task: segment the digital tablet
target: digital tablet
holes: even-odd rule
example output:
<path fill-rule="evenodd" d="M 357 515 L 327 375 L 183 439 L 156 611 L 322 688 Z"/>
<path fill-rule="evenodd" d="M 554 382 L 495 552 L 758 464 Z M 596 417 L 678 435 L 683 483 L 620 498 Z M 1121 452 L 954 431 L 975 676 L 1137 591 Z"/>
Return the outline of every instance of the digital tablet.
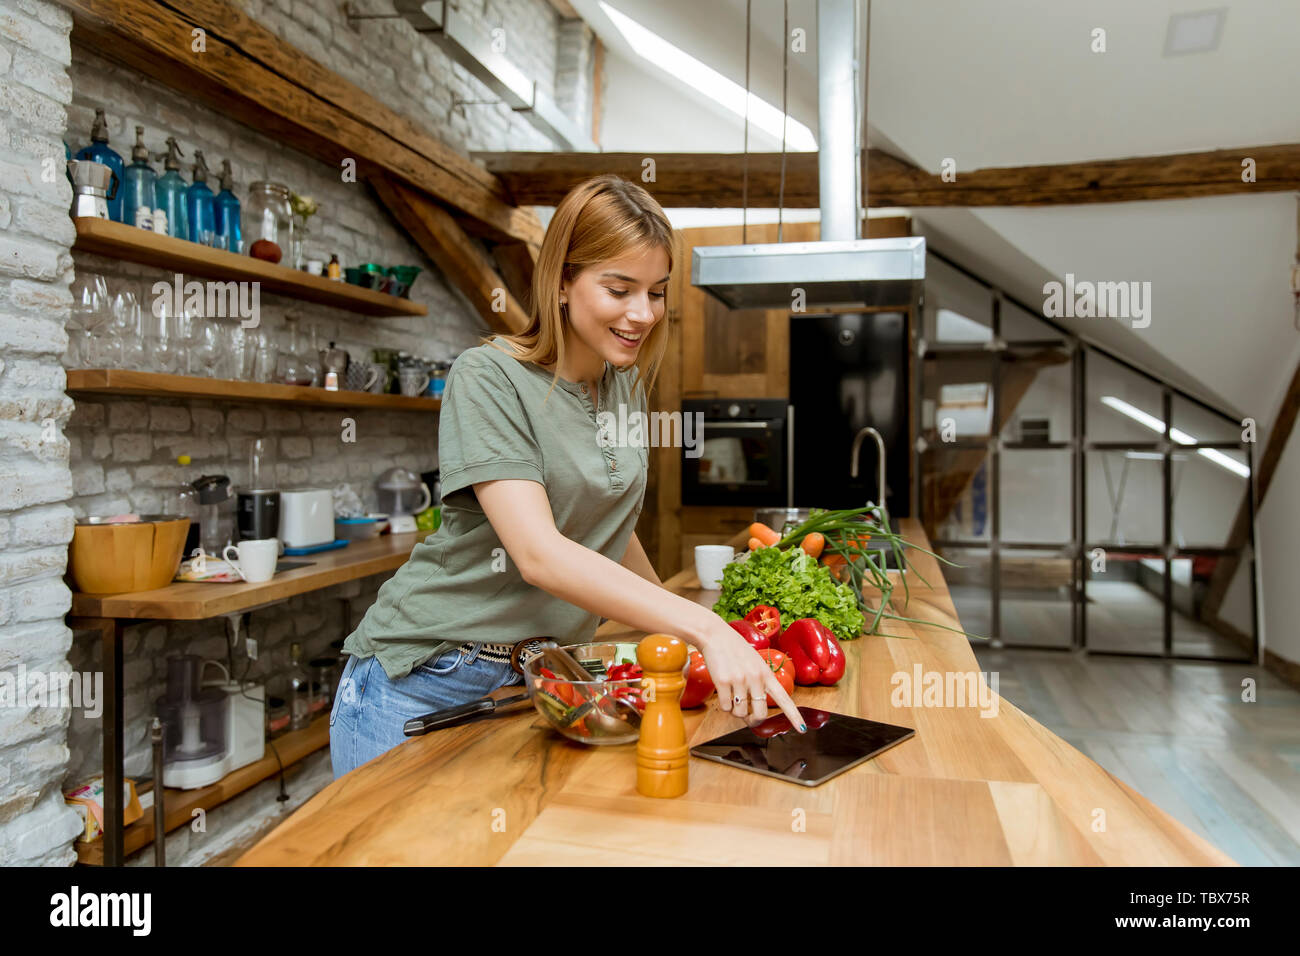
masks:
<path fill-rule="evenodd" d="M 692 755 L 775 777 L 803 786 L 814 787 L 913 736 L 916 730 L 808 707 L 798 707 L 809 729 L 803 735 L 794 729 L 784 713 L 778 712 L 754 728 L 740 728 L 690 749 Z"/>

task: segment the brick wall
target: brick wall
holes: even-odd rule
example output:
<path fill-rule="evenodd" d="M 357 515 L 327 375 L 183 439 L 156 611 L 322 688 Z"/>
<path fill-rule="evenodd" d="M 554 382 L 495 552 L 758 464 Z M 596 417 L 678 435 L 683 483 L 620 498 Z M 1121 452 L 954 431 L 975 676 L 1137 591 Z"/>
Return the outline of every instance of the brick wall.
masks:
<path fill-rule="evenodd" d="M 67 442 L 61 432 L 73 405 L 63 394 L 64 379 L 59 357 L 65 346 L 64 326 L 69 304 L 71 222 L 67 216 L 72 191 L 63 174 L 61 136 L 72 89 L 68 78 L 70 17 L 60 7 L 37 0 L 0 0 L 0 455 L 0 672 L 66 670 L 71 636 L 62 619 L 71 599 L 62 579 L 73 515 L 66 502 L 72 491 Z M 75 858 L 69 841 L 81 827 L 76 816 L 64 806 L 60 789 L 70 754 L 66 745 L 69 709 L 26 705 L 26 693 L 0 709 L 0 865 L 68 864 Z"/>
<path fill-rule="evenodd" d="M 68 250 L 74 233 L 66 213 L 72 194 L 61 172 L 51 184 L 40 183 L 40 159 L 86 145 L 96 105 L 107 109 L 112 147 L 128 158 L 137 123 L 153 151 L 174 134 L 188 160 L 199 147 L 214 171 L 229 156 L 242 202 L 250 181 L 270 178 L 319 200 L 307 254 L 357 262 L 412 263 L 424 268 L 410 295 L 430 308 L 425 318 L 374 319 L 263 294 L 260 327 L 284 346 L 291 316 L 304 336 L 315 326 L 320 347 L 331 339 L 358 357 L 381 346 L 447 359 L 475 344 L 483 329 L 475 312 L 409 240 L 362 183 L 342 183 L 337 169 L 262 136 L 68 40 L 70 21 L 61 8 L 35 0 L 0 0 L 0 80 L 6 112 L 0 112 L 0 340 L 5 350 L 0 386 L 0 668 L 62 665 L 73 671 L 101 671 L 99 642 L 83 634 L 74 641 L 61 620 L 70 596 L 61 579 L 74 514 L 161 511 L 180 482 L 213 471 L 244 481 L 248 440 L 268 436 L 277 445 L 280 486 L 349 484 L 373 507 L 372 481 L 395 463 L 419 471 L 436 467 L 436 416 L 281 408 L 196 401 L 126 399 L 72 403 L 64 396 L 61 364 L 73 271 L 103 273 L 112 291 L 131 287 L 148 309 L 153 282 L 171 277 L 155 269 Z M 460 150 L 552 149 L 552 143 L 504 105 L 452 107 L 452 99 L 493 100 L 492 94 L 400 19 L 348 22 L 334 0 L 250 0 L 240 5 L 269 29 Z M 64 710 L 33 714 L 0 710 L 0 862 L 70 863 L 77 823 L 64 809 L 59 790 L 100 770 L 100 721 Z M 280 690 L 291 641 L 302 642 L 306 659 L 321 654 L 361 617 L 383 577 L 316 592 L 252 614 L 248 626 L 259 645 L 259 660 L 249 663 L 240 641 L 233 658 L 236 670 Z M 127 629 L 124 649 L 126 768 L 129 775 L 150 773 L 149 720 L 165 686 L 166 656 L 185 652 L 226 660 L 225 622 L 147 623 Z M 281 784 L 272 779 L 207 815 L 206 829 L 185 828 L 167 837 L 169 865 L 201 864 L 276 822 L 330 781 L 328 753 L 324 750 L 286 772 L 287 803 L 276 802 Z M 587 56 L 579 42 L 559 43 L 558 20 L 546 0 L 476 3 L 459 3 L 486 31 L 504 25 L 511 55 L 543 87 L 590 112 L 581 71 L 557 66 Z M 356 443 L 341 442 L 341 418 L 356 420 Z M 174 461 L 180 453 L 194 458 L 186 476 Z M 42 422 L 52 419 L 56 435 L 42 442 Z"/>

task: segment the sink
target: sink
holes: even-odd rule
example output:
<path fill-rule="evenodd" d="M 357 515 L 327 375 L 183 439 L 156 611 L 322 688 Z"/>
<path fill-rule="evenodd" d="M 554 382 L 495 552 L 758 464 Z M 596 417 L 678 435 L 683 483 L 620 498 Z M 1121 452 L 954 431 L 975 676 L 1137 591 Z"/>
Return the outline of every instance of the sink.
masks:
<path fill-rule="evenodd" d="M 807 520 L 811 515 L 812 508 L 761 508 L 754 511 L 754 521 L 763 523 L 778 532 L 782 531 L 784 525 L 788 523 L 792 526 L 796 526 Z"/>

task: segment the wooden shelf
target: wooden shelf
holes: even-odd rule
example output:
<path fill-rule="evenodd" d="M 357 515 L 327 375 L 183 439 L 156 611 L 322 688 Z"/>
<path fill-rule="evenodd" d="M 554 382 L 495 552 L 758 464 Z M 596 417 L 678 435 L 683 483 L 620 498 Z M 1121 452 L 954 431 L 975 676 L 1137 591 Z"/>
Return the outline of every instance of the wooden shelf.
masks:
<path fill-rule="evenodd" d="M 72 369 L 67 371 L 66 393 L 73 396 L 107 396 L 122 395 L 164 398 L 203 398 L 238 403 L 275 403 L 308 406 L 345 407 L 437 412 L 442 402 L 436 399 L 344 390 L 330 391 L 316 387 L 217 379 L 161 373 L 112 369 Z"/>
<path fill-rule="evenodd" d="M 426 307 L 410 300 L 295 270 L 285 266 L 163 235 L 122 223 L 90 217 L 77 217 L 73 219 L 77 233 L 73 249 L 138 263 L 189 276 L 200 276 L 211 279 L 260 282 L 262 290 L 375 317 L 422 316 L 427 314 Z"/>
<path fill-rule="evenodd" d="M 203 620 L 264 606 L 293 596 L 376 574 L 394 571 L 405 563 L 415 545 L 434 532 L 418 531 L 404 534 L 385 534 L 372 540 L 354 541 L 344 548 L 312 555 L 284 557 L 286 561 L 311 562 L 309 566 L 276 573 L 269 581 L 258 583 L 177 582 L 155 590 L 114 594 L 91 594 L 73 591 L 71 615 L 82 617 L 126 619 Z"/>
<path fill-rule="evenodd" d="M 267 750 L 262 759 L 232 772 L 210 786 L 189 790 L 164 788 L 165 830 L 170 832 L 191 822 L 194 809 L 210 810 L 278 773 L 281 763 L 287 768 L 319 750 L 329 746 L 329 714 L 323 712 L 304 730 L 288 732 L 267 743 Z M 154 836 L 154 811 L 152 806 L 145 810 L 145 816 L 123 829 L 123 853 L 125 857 L 152 843 Z M 79 864 L 103 866 L 103 837 L 92 842 L 76 844 Z"/>

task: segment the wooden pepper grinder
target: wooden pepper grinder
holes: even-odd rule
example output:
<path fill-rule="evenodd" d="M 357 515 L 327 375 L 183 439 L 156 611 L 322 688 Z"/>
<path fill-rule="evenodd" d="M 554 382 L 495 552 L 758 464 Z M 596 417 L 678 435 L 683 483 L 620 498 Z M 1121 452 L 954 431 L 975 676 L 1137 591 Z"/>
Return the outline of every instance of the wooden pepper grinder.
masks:
<path fill-rule="evenodd" d="M 679 638 L 665 634 L 650 634 L 639 642 L 636 658 L 643 671 L 642 690 L 646 708 L 642 716 L 637 751 L 637 791 L 646 796 L 668 798 L 684 795 L 688 787 L 688 752 L 684 722 L 680 707 L 680 697 L 685 685 L 683 670 L 687 660 L 688 646 Z"/>

